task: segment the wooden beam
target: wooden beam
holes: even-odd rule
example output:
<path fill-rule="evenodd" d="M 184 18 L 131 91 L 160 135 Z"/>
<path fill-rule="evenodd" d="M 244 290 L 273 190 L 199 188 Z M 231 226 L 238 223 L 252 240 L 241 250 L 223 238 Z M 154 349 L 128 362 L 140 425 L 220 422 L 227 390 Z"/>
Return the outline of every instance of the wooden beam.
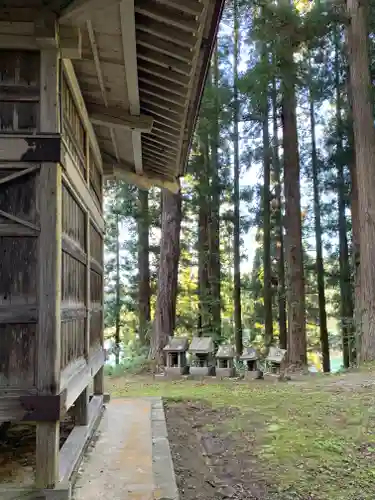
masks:
<path fill-rule="evenodd" d="M 151 116 L 146 115 L 132 116 L 127 111 L 117 107 L 107 107 L 94 104 L 90 104 L 88 107 L 88 111 L 91 122 L 96 125 L 119 128 L 124 128 L 130 130 L 137 130 L 140 132 L 150 132 L 152 128 L 153 120 Z"/>
<path fill-rule="evenodd" d="M 33 163 L 48 162 L 59 163 L 61 156 L 61 140 L 59 134 L 47 134 L 39 133 L 34 135 L 12 134 L 0 134 L 0 161 L 5 162 L 24 162 Z"/>
<path fill-rule="evenodd" d="M 103 411 L 103 396 L 94 396 L 91 400 L 88 406 L 88 415 L 87 424 L 73 429 L 60 451 L 60 462 L 59 477 L 61 483 L 67 483 L 71 480 L 72 476 L 77 469 L 80 463 L 84 453 L 100 421 Z"/>
<path fill-rule="evenodd" d="M 180 187 L 179 183 L 177 179 L 173 182 L 154 175 L 147 174 L 142 176 L 137 174 L 126 171 L 120 166 L 119 168 L 114 167 L 114 175 L 117 180 L 122 180 L 128 183 L 136 185 L 139 189 L 147 190 L 154 186 L 170 191 L 175 194 L 179 193 Z"/>
<path fill-rule="evenodd" d="M 17 224 L 17 223 L 13 224 L 9 223 L 0 223 L 0 236 L 6 236 L 21 237 L 19 236 L 28 237 L 34 237 L 38 236 L 39 229 L 35 229 Z"/>
<path fill-rule="evenodd" d="M 32 395 L 36 395 L 36 389 L 25 390 L 21 389 L 10 389 L 8 388 L 0 390 L 0 422 L 12 421 L 16 421 L 21 422 L 26 413 L 26 409 L 22 406 L 21 401 L 22 396 Z M 1 488 L 0 490 L 0 498 L 3 500 L 4 497 L 1 494 Z"/>
<path fill-rule="evenodd" d="M 129 105 L 129 111 L 131 115 L 140 115 L 140 107 L 138 81 L 138 76 L 136 36 L 134 1 L 123 0 L 120 4 L 120 15 L 124 65 L 125 67 L 126 83 Z M 142 163 L 141 132 L 133 130 L 132 135 L 133 154 L 135 169 L 138 174 L 142 174 L 143 168 Z"/>
<path fill-rule="evenodd" d="M 38 318 L 38 307 L 34 304 L 17 304 L 16 306 L 12 305 L 0 305 L 0 324 L 5 324 L 36 323 Z"/>
<path fill-rule="evenodd" d="M 43 17 L 39 17 L 35 22 L 34 33 L 37 45 L 42 48 L 59 48 L 60 50 L 61 57 L 67 59 L 81 59 L 82 55 L 82 43 L 81 28 L 73 26 L 61 25 L 57 31 L 56 16 L 51 12 L 47 13 L 43 12 Z"/>
<path fill-rule="evenodd" d="M 58 32 L 57 31 L 56 16 L 52 12 L 44 13 L 35 20 L 34 36 L 39 47 L 44 48 L 50 48 L 57 49 L 59 44 Z"/>
<path fill-rule="evenodd" d="M 105 106 L 107 109 L 108 105 L 107 92 L 105 87 L 104 80 L 101 62 L 99 56 L 99 52 L 96 40 L 96 35 L 90 19 L 86 23 L 86 27 L 88 32 L 90 43 L 91 50 L 93 55 L 95 68 L 98 81 L 101 93 L 101 96 Z M 113 147 L 117 158 L 119 158 L 117 143 L 115 133 L 113 127 L 110 127 L 110 134 Z"/>
<path fill-rule="evenodd" d="M 76 60 L 82 58 L 82 32 L 80 27 L 61 25 L 59 32 L 60 38 L 59 45 L 61 53 L 61 57 L 64 59 Z"/>
<path fill-rule="evenodd" d="M 100 347 L 91 355 L 87 361 L 83 357 L 74 361 L 63 370 L 61 374 L 61 390 L 66 392 L 66 397 L 64 411 L 69 410 L 75 402 L 84 389 L 89 385 L 92 378 L 100 369 L 105 364 L 105 354 L 104 349 Z"/>
<path fill-rule="evenodd" d="M 23 176 L 27 175 L 40 169 L 40 165 L 35 165 L 22 170 L 15 171 L 15 172 L 4 177 L 0 178 L 0 185 L 11 182 L 16 179 Z"/>
<path fill-rule="evenodd" d="M 105 9 L 113 5 L 118 4 L 119 0 L 105 0 L 105 2 L 102 0 L 74 0 L 61 12 L 59 20 L 62 24 L 68 22 L 76 24 L 80 23 L 84 23 L 91 18 L 94 11 L 99 10 Z"/>
<path fill-rule="evenodd" d="M 104 170 L 109 172 L 113 171 L 112 175 L 118 180 L 122 180 L 130 184 L 135 184 L 139 189 L 147 190 L 154 186 L 166 189 L 176 194 L 179 191 L 180 187 L 178 179 L 172 181 L 167 179 L 162 176 L 158 176 L 145 172 L 141 176 L 134 171 L 134 166 L 127 162 L 115 163 L 109 155 L 104 155 Z"/>

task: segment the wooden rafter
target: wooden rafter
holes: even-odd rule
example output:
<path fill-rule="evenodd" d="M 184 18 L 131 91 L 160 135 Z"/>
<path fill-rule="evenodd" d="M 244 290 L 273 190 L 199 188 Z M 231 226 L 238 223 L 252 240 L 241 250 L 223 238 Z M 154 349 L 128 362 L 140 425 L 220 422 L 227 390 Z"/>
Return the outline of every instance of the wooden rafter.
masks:
<path fill-rule="evenodd" d="M 166 99 L 161 99 L 158 97 L 154 96 L 150 96 L 142 91 L 141 94 L 142 98 L 142 102 L 154 105 L 162 109 L 164 109 L 171 112 L 180 117 L 183 113 L 184 107 L 173 103 L 169 101 Z"/>
<path fill-rule="evenodd" d="M 162 0 L 161 3 L 167 6 L 172 7 L 188 14 L 198 17 L 201 15 L 203 8 L 203 3 L 198 0 L 188 0 L 190 1 L 182 0 Z"/>
<path fill-rule="evenodd" d="M 190 33 L 194 33 L 198 30 L 199 24 L 195 17 L 173 8 L 171 9 L 155 2 L 151 2 L 148 0 L 137 0 L 136 2 L 135 11 L 138 13 L 160 22 L 165 23 L 178 29 Z"/>
<path fill-rule="evenodd" d="M 162 67 L 168 69 L 173 67 L 173 70 L 186 76 L 190 75 L 192 69 L 190 64 L 177 60 L 174 58 L 164 54 L 160 54 L 158 51 L 149 49 L 144 49 L 138 52 L 138 59 L 144 60 Z"/>
<path fill-rule="evenodd" d="M 136 37 L 134 4 L 134 0 L 122 0 L 120 6 L 121 32 L 124 65 L 126 69 L 126 82 L 129 104 L 129 111 L 131 115 L 140 115 L 140 107 L 138 83 L 137 63 L 136 52 Z M 133 154 L 135 169 L 138 174 L 142 174 L 143 169 L 142 160 L 141 130 L 137 131 L 133 128 L 132 136 Z"/>
<path fill-rule="evenodd" d="M 177 105 L 184 108 L 186 104 L 186 100 L 182 97 L 169 93 L 167 94 L 157 87 L 151 84 L 143 83 L 141 91 L 144 95 L 154 96 L 158 98 Z"/>
<path fill-rule="evenodd" d="M 143 137 L 143 141 L 146 143 L 152 143 L 156 145 L 156 147 L 159 146 L 163 147 L 169 150 L 176 152 L 177 150 L 176 144 L 175 146 L 172 141 L 169 141 L 163 138 L 164 139 L 159 139 L 157 135 L 145 134 Z"/>
<path fill-rule="evenodd" d="M 186 87 L 188 87 L 190 80 L 191 79 L 187 76 L 172 70 L 166 72 L 165 69 L 159 65 L 147 61 L 147 62 L 140 60 L 138 63 L 139 70 L 150 74 L 150 75 L 158 77 L 159 79 L 166 80 L 173 83 Z"/>
<path fill-rule="evenodd" d="M 138 77 L 139 81 L 144 83 L 149 84 L 162 90 L 163 91 L 167 91 L 172 94 L 180 96 L 184 98 L 186 95 L 186 91 L 184 87 L 179 84 L 170 83 L 169 81 L 151 74 L 142 71 L 140 67 Z"/>
<path fill-rule="evenodd" d="M 176 46 L 173 42 L 163 40 L 159 38 L 157 39 L 153 36 L 147 33 L 140 31 L 137 34 L 137 44 L 159 52 L 173 57 L 179 60 L 188 64 L 191 64 L 191 62 L 193 55 L 190 49 Z"/>
<path fill-rule="evenodd" d="M 188 131 L 187 126 L 189 110 L 189 107 L 185 107 L 184 117 L 182 121 L 185 125 L 185 126 L 181 128 L 179 144 L 179 152 L 177 156 L 176 164 L 180 165 L 181 160 L 184 141 L 186 142 L 187 136 Z M 194 74 L 188 88 L 187 96 L 188 102 L 192 98 L 194 86 Z M 192 63 L 194 70 L 198 69 L 198 64 L 200 56 L 199 50 L 195 50 L 194 57 Z M 197 40 L 202 41 L 204 33 L 205 25 L 203 21 L 199 26 L 199 30 L 197 34 Z M 202 13 L 201 18 L 204 21 L 207 15 L 208 13 L 209 2 L 206 0 L 204 3 L 204 8 Z M 194 131 L 190 130 L 190 134 Z"/>
<path fill-rule="evenodd" d="M 148 17 L 143 15 L 137 15 L 136 20 L 136 29 L 152 35 L 153 35 L 159 39 L 174 43 L 179 46 L 184 47 L 191 50 L 192 46 L 194 48 L 197 41 L 194 35 L 180 30 L 174 27 L 168 26 L 167 24 L 155 21 L 151 23 Z"/>
<path fill-rule="evenodd" d="M 82 26 L 83 19 L 87 27 L 87 34 L 83 34 L 82 60 L 77 62 L 77 70 L 82 80 L 82 86 L 91 122 L 95 125 L 101 149 L 115 151 L 117 169 L 133 167 L 132 175 L 163 176 L 163 170 L 172 176 L 178 176 L 183 170 L 188 146 L 191 136 L 196 108 L 203 85 L 202 75 L 206 73 L 213 44 L 213 36 L 216 32 L 218 16 L 222 8 L 223 0 L 111 0 L 104 2 L 92 0 L 74 2 L 76 13 L 73 24 Z M 114 142 L 114 133 L 118 143 L 118 151 L 110 145 Z M 93 72 L 94 65 L 98 79 Z"/>
<path fill-rule="evenodd" d="M 107 93 L 105 88 L 103 75 L 99 55 L 98 49 L 96 41 L 95 34 L 92 23 L 89 19 L 86 24 L 91 46 L 97 75 L 101 92 L 105 107 L 108 107 Z M 110 127 L 110 133 L 113 146 L 117 158 L 119 159 L 119 155 L 118 150 L 116 139 L 113 127 Z"/>

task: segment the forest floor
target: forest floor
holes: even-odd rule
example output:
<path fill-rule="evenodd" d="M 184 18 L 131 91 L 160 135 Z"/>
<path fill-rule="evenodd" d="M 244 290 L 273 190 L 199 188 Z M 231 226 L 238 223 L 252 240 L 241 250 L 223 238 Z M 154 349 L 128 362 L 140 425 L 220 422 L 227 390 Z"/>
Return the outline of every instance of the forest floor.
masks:
<path fill-rule="evenodd" d="M 375 468 L 375 370 L 371 369 L 361 373 L 349 373 L 344 375 L 312 376 L 289 382 L 277 382 L 270 380 L 249 382 L 208 380 L 200 381 L 183 380 L 175 381 L 162 381 L 143 376 L 107 378 L 107 388 L 113 397 L 136 396 L 163 396 L 165 403 L 169 438 L 181 500 L 256 500 L 374 500 Z"/>

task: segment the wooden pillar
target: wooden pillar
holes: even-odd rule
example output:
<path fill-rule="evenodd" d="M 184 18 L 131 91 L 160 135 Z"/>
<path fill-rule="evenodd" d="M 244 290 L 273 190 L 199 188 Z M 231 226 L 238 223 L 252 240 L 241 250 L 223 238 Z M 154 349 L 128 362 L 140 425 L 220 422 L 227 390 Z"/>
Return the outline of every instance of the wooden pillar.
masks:
<path fill-rule="evenodd" d="M 84 391 L 80 395 L 77 399 L 75 403 L 74 413 L 75 425 L 88 425 L 89 419 L 88 409 L 89 407 L 89 389 L 87 386 Z"/>
<path fill-rule="evenodd" d="M 87 258 L 86 267 L 86 283 L 85 292 L 86 314 L 84 342 L 84 354 L 87 361 L 89 357 L 90 345 L 90 316 L 91 318 L 90 309 L 90 254 L 91 256 L 90 247 L 90 215 L 88 210 L 85 215 L 86 220 L 85 239 L 85 249 Z M 78 398 L 75 404 L 75 423 L 78 425 L 87 425 L 89 420 L 88 407 L 89 409 L 89 387 L 87 386 Z M 87 165 L 86 170 L 87 173 L 86 180 L 89 184 L 88 167 Z M 89 164 L 89 159 L 87 154 L 87 164 Z"/>
<path fill-rule="evenodd" d="M 58 394 L 60 389 L 60 352 L 61 262 L 61 165 L 54 163 L 42 163 L 40 171 L 39 196 L 40 210 L 39 263 L 39 317 L 37 335 L 37 388 L 39 394 L 48 395 Z M 58 53 L 56 49 L 50 48 L 41 50 L 41 59 L 40 132 L 49 133 L 58 133 L 60 128 L 59 123 L 59 68 Z M 42 488 L 53 488 L 58 481 L 59 431 L 59 421 L 53 422 L 38 422 L 36 430 L 36 486 Z"/>
<path fill-rule="evenodd" d="M 94 377 L 93 382 L 93 391 L 95 395 L 104 395 L 104 366 L 102 366 Z M 102 304 L 101 325 L 101 344 L 104 348 L 104 276 L 103 274 L 102 285 L 102 291 L 101 300 Z M 104 239 L 103 237 L 101 247 L 101 255 L 104 256 Z M 104 259 L 102 258 L 103 270 L 104 268 Z"/>

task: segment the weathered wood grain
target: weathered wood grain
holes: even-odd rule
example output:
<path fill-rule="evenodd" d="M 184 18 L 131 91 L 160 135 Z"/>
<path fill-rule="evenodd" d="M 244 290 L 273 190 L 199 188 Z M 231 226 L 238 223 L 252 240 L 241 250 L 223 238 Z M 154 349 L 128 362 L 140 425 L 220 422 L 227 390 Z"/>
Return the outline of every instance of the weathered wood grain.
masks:
<path fill-rule="evenodd" d="M 37 342 L 38 357 L 37 374 L 37 387 L 39 392 L 43 394 L 56 394 L 60 389 L 60 369 L 61 331 L 60 314 L 61 292 L 61 202 L 62 193 L 61 166 L 51 163 L 43 163 L 41 167 L 39 187 L 40 197 L 40 222 L 39 251 L 39 318 Z M 56 50 L 42 50 L 41 55 L 41 88 L 40 127 L 42 132 L 54 133 L 59 132 L 58 89 L 59 72 L 58 67 L 58 55 Z M 36 486 L 40 488 L 53 488 L 58 481 L 59 421 L 52 423 L 38 423 L 36 431 Z"/>

